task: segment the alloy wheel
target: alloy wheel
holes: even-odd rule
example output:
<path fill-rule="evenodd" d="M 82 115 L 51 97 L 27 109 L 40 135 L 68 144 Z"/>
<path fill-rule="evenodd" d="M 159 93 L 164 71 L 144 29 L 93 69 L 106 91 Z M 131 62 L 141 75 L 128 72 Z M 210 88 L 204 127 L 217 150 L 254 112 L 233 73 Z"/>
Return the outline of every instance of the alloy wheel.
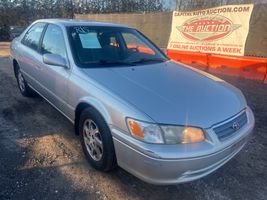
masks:
<path fill-rule="evenodd" d="M 26 87 L 24 78 L 20 70 L 18 70 L 18 75 L 17 73 L 19 87 L 22 92 L 25 92 Z"/>
<path fill-rule="evenodd" d="M 91 158 L 96 161 L 100 161 L 103 155 L 103 147 L 102 138 L 98 127 L 94 121 L 90 119 L 88 119 L 84 121 L 83 128 L 83 137 L 86 148 Z"/>

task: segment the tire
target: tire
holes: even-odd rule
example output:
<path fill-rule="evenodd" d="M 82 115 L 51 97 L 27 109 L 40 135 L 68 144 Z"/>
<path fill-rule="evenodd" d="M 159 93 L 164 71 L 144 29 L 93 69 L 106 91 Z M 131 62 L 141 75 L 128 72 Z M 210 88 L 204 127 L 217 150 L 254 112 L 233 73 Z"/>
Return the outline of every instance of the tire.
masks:
<path fill-rule="evenodd" d="M 79 133 L 82 147 L 85 155 L 89 163 L 96 169 L 102 171 L 110 171 L 116 167 L 116 158 L 115 154 L 113 141 L 111 133 L 109 128 L 102 116 L 93 108 L 90 107 L 83 110 L 80 116 L 79 123 Z"/>
<path fill-rule="evenodd" d="M 20 68 L 17 63 L 15 67 L 15 74 L 18 86 L 19 89 L 22 95 L 26 97 L 31 97 L 35 96 L 36 93 L 30 88 L 27 82 L 24 78 L 23 74 L 21 72 Z"/>

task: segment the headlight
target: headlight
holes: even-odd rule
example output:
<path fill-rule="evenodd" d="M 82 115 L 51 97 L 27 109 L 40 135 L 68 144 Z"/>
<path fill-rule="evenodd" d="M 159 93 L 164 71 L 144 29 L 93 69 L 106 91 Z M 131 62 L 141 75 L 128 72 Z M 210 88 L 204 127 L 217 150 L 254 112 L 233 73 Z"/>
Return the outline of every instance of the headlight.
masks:
<path fill-rule="evenodd" d="M 203 130 L 199 128 L 190 127 L 176 126 L 161 126 L 162 130 L 163 130 L 166 144 L 185 144 L 201 142 L 205 140 L 205 138 Z"/>
<path fill-rule="evenodd" d="M 185 144 L 201 142 L 205 140 L 205 136 L 203 130 L 199 128 L 182 126 L 159 126 L 155 124 L 140 121 L 128 118 L 127 120 L 127 124 L 129 129 L 132 136 L 138 139 L 148 143 L 163 144 L 163 143 L 170 144 Z"/>
<path fill-rule="evenodd" d="M 153 143 L 160 144 L 164 143 L 161 130 L 159 126 L 158 125 L 144 122 L 142 122 L 132 119 L 127 119 L 128 128 L 129 128 L 131 135 L 138 139 L 148 143 Z"/>

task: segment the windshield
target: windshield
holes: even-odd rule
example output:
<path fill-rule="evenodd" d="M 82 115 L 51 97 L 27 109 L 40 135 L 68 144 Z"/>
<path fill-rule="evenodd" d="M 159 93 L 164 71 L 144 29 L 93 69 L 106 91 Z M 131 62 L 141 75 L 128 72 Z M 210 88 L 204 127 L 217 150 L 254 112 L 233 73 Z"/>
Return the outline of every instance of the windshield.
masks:
<path fill-rule="evenodd" d="M 76 63 L 81 67 L 95 67 L 99 66 L 120 65 L 132 65 L 145 64 L 153 62 L 165 62 L 167 59 L 165 55 L 147 39 L 140 33 L 134 29 L 117 27 L 103 27 L 81 26 L 68 27 L 68 31 L 73 53 Z"/>

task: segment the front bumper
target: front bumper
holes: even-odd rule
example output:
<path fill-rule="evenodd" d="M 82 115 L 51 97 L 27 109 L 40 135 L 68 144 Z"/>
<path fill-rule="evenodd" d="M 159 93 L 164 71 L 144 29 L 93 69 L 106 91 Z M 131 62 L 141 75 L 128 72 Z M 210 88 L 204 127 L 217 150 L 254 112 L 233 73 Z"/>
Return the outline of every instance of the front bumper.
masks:
<path fill-rule="evenodd" d="M 222 142 L 216 139 L 216 135 L 211 128 L 206 130 L 211 140 L 202 144 L 176 145 L 162 145 L 148 144 L 138 141 L 116 129 L 112 127 L 112 132 L 118 165 L 127 171 L 144 181 L 149 183 L 162 185 L 182 183 L 195 180 L 207 175 L 220 167 L 237 154 L 245 145 L 254 126 L 254 117 L 251 110 L 247 108 L 248 123 L 233 136 L 226 141 Z"/>

